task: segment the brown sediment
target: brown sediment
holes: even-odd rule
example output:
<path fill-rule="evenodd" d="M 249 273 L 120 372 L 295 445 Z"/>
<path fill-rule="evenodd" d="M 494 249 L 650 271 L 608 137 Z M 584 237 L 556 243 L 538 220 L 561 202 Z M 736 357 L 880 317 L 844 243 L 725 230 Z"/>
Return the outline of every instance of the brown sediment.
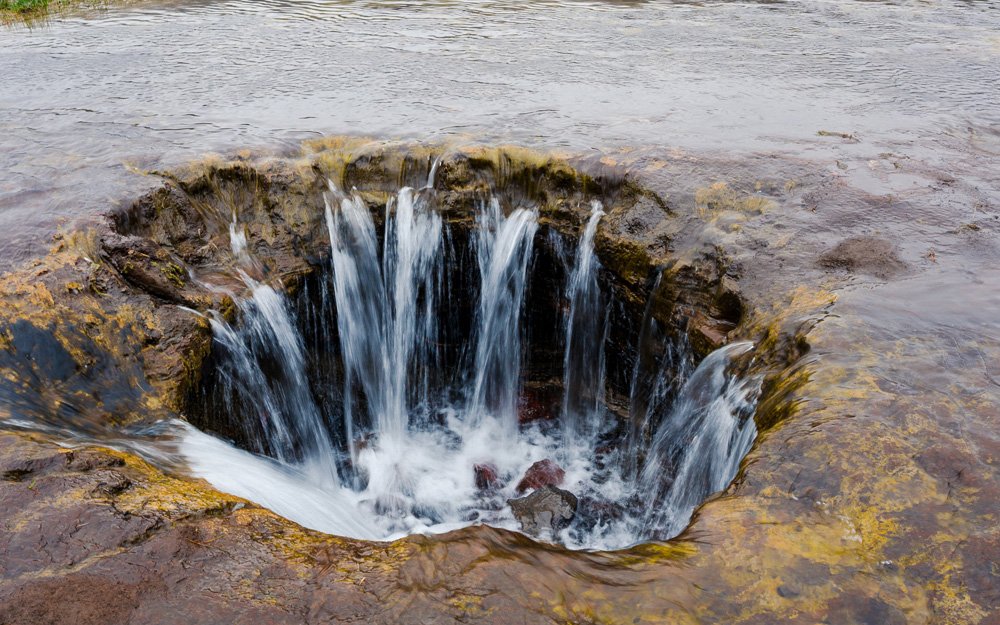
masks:
<path fill-rule="evenodd" d="M 999 386 L 936 366 L 951 348 L 978 361 L 998 362 L 997 347 L 990 342 L 906 342 L 879 330 L 863 312 L 838 300 L 839 277 L 815 271 L 815 248 L 779 232 L 798 201 L 815 202 L 822 182 L 796 172 L 794 185 L 751 186 L 707 181 L 666 197 L 664 179 L 638 168 L 628 177 L 607 169 L 582 173 L 563 160 L 509 148 L 446 149 L 438 175 L 448 219 L 468 220 L 470 201 L 492 185 L 508 203 L 535 201 L 545 224 L 576 233 L 595 198 L 607 204 L 596 247 L 624 301 L 640 308 L 659 274 L 655 314 L 683 326 L 700 354 L 737 337 L 756 341 L 760 367 L 770 372 L 756 417 L 761 434 L 733 486 L 701 507 L 688 530 L 676 540 L 612 553 L 574 553 L 501 530 L 477 526 L 437 537 L 411 537 L 391 543 L 369 543 L 314 533 L 197 480 L 171 475 L 130 453 L 90 446 L 68 450 L 56 446 L 60 428 L 109 442 L 122 427 L 177 415 L 200 376 L 212 342 L 205 320 L 182 308 L 232 310 L 232 299 L 201 285 L 224 284 L 240 297 L 227 229 L 235 211 L 261 264 L 256 278 L 294 287 L 328 252 L 320 193 L 329 178 L 376 204 L 402 184 L 421 184 L 438 149 L 331 139 L 311 144 L 298 159 L 255 161 L 243 159 L 196 164 L 89 232 L 63 235 L 49 256 L 0 280 L 3 397 L 10 413 L 29 415 L 50 428 L 48 434 L 0 433 L 0 623 L 39 623 L 196 622 L 778 623 L 985 623 L 1000 609 L 996 568 L 1000 555 L 996 506 L 1000 447 L 985 424 L 996 423 Z M 872 245 L 849 244 L 821 262 L 890 279 L 902 268 L 892 250 L 867 257 Z M 912 376 L 886 369 L 885 362 L 908 362 Z M 921 376 L 950 391 L 927 391 Z"/>

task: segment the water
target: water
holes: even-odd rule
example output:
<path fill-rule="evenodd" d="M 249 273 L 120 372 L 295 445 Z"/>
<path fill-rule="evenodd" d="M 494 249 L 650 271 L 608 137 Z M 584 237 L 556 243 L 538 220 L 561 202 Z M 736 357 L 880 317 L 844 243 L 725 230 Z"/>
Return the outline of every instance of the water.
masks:
<path fill-rule="evenodd" d="M 332 184 L 326 199 L 326 215 L 330 236 L 340 339 L 345 371 L 344 396 L 349 405 L 344 418 L 351 433 L 358 418 L 362 424 L 371 424 L 385 439 L 402 440 L 412 408 L 428 404 L 427 379 L 436 363 L 433 345 L 437 342 L 434 318 L 441 267 L 442 221 L 439 215 L 428 208 L 426 197 L 409 188 L 401 190 L 395 202 L 387 204 L 382 259 L 379 263 L 376 231 L 367 207 L 359 196 L 345 197 Z M 356 414 L 353 407 L 354 383 L 361 385 L 368 414 Z M 330 206 L 339 200 L 339 211 Z M 418 380 L 411 389 L 410 380 Z"/>
<path fill-rule="evenodd" d="M 567 472 L 563 486 L 582 501 L 576 521 L 558 535 L 542 536 L 575 548 L 612 549 L 675 535 L 684 528 L 694 508 L 707 496 L 726 487 L 756 435 L 752 417 L 761 381 L 733 364 L 753 349 L 750 343 L 736 343 L 712 353 L 685 379 L 676 398 L 667 394 L 643 408 L 650 436 L 628 442 L 629 454 L 611 450 L 622 443 L 617 422 L 604 406 L 609 301 L 599 279 L 601 266 L 593 247 L 603 209 L 596 201 L 571 254 L 565 286 L 563 397 L 558 422 L 520 422 L 519 407 L 524 376 L 526 306 L 535 239 L 546 245 L 562 238 L 540 237 L 537 211 L 523 207 L 503 208 L 495 196 L 481 201 L 470 238 L 474 262 L 464 270 L 435 202 L 431 180 L 424 189 L 403 188 L 387 205 L 379 225 L 360 195 L 344 193 L 331 184 L 325 198 L 331 249 L 330 270 L 321 277 L 321 297 L 307 304 L 303 320 L 294 320 L 290 302 L 273 288 L 243 276 L 251 295 L 240 303 L 240 323 L 234 328 L 215 315 L 212 319 L 224 396 L 233 398 L 225 411 L 252 418 L 241 439 L 255 454 L 183 425 L 179 450 L 189 470 L 224 491 L 248 498 L 310 528 L 360 538 L 390 539 L 417 532 L 437 533 L 476 523 L 519 529 L 506 500 L 520 495 L 515 488 L 529 466 L 540 460 L 553 459 Z M 460 312 L 441 297 L 450 271 L 472 271 L 472 328 L 457 358 L 448 358 L 442 339 Z M 307 370 L 306 344 L 330 354 L 340 375 Z M 252 264 L 239 228 L 231 227 L 233 253 L 245 264 Z M 499 483 L 477 485 L 477 467 L 490 467 Z M 309 385 L 340 386 L 317 403 Z M 642 458 L 640 472 L 624 458 Z M 654 378 L 669 373 L 661 365 Z"/>
<path fill-rule="evenodd" d="M 752 414 L 760 388 L 760 381 L 726 372 L 732 358 L 748 353 L 754 346 L 747 342 L 738 342 L 723 347 L 709 354 L 683 385 L 669 412 L 657 426 L 639 481 L 639 489 L 658 504 L 647 508 L 643 528 L 671 536 L 681 531 L 689 521 L 691 510 L 703 500 L 706 494 L 723 490 L 734 477 L 744 456 L 749 450 L 756 435 Z M 665 475 L 673 476 L 668 482 Z"/>
<path fill-rule="evenodd" d="M 298 463 L 308 470 L 318 484 L 337 483 L 337 472 L 330 451 L 332 446 L 324 421 L 310 391 L 301 335 L 293 325 L 285 298 L 270 286 L 258 283 L 244 275 L 252 296 L 239 302 L 242 322 L 236 330 L 217 315 L 210 317 L 215 341 L 223 352 L 219 362 L 226 397 L 241 396 L 247 399 L 242 405 L 257 407 L 255 425 L 259 424 L 263 432 L 260 449 L 286 464 Z"/>
<path fill-rule="evenodd" d="M 411 620 L 464 596 L 482 597 L 488 619 L 648 622 L 701 617 L 719 622 L 797 618 L 819 622 L 901 622 L 933 615 L 963 623 L 997 611 L 990 576 L 995 550 L 996 436 L 1000 350 L 997 208 L 1000 204 L 1000 138 L 996 88 L 1000 81 L 1000 7 L 996 1 L 887 0 L 805 0 L 793 2 L 381 1 L 228 0 L 220 2 L 150 2 L 0 31 L 0 267 L 12 267 L 47 251 L 55 228 L 88 219 L 160 182 L 136 171 L 167 168 L 214 151 L 295 151 L 301 139 L 336 132 L 446 142 L 510 142 L 620 164 L 684 216 L 695 213 L 694 193 L 721 180 L 753 190 L 756 181 L 797 184 L 771 211 L 721 241 L 710 228 L 704 240 L 732 251 L 743 271 L 742 285 L 760 304 L 784 307 L 788 288 L 832 289 L 839 300 L 811 337 L 813 380 L 797 393 L 798 413 L 755 443 L 751 466 L 732 494 L 703 508 L 692 531 L 699 555 L 678 563 L 657 550 L 633 549 L 622 555 L 565 553 L 484 529 L 423 542 L 387 579 L 381 559 L 362 570 L 358 591 L 380 599 L 375 620 Z M 335 429 L 344 417 L 324 404 L 343 392 L 340 380 L 318 404 L 337 451 L 339 485 L 321 488 L 296 459 L 278 463 L 179 424 L 190 463 L 222 485 L 320 530 L 377 539 L 390 532 L 366 511 L 346 444 L 371 427 L 360 418 L 356 437 Z M 650 320 L 643 326 L 628 411 L 636 430 L 621 449 L 634 461 L 620 484 L 637 484 L 658 427 L 696 367 L 687 348 Z M 815 256 L 846 236 L 876 235 L 897 242 L 908 271 L 892 280 L 817 269 Z M 341 366 L 340 336 L 323 312 L 336 306 L 333 283 L 308 285 L 317 306 L 289 315 L 306 331 L 304 356 L 322 353 L 328 370 Z M 14 396 L 2 407 L 21 428 L 56 421 L 52 437 L 62 442 L 109 444 L 107 437 L 81 438 L 73 397 L 35 404 Z M 303 614 L 333 593 L 326 566 L 315 566 L 314 594 L 272 575 L 268 595 Z M 241 546 L 195 537 L 229 571 L 239 573 Z M 570 545 L 626 544 L 646 531 L 619 526 L 622 539 L 561 536 Z M 97 526 L 70 519 L 61 535 L 78 541 Z M 197 558 L 194 567 L 176 596 L 197 599 Z M 132 570 L 131 549 L 96 563 Z M 455 463 L 478 461 L 470 432 Z M 520 472 L 532 457 L 511 452 L 509 472 Z M 357 618 L 357 601 L 340 601 L 342 619 Z M 465 471 L 452 471 L 440 488 L 468 480 Z M 479 430 L 482 450 L 491 451 L 490 431 Z M 854 139 L 817 135 L 818 130 L 851 133 Z M 29 543 L 54 545 L 52 531 Z M 36 502 L 49 500 L 40 479 Z M 614 228 L 613 214 L 602 218 L 601 228 Z"/>
<path fill-rule="evenodd" d="M 474 420 L 488 414 L 499 420 L 509 435 L 517 426 L 516 406 L 520 380 L 521 350 L 520 322 L 526 282 L 526 272 L 537 227 L 537 212 L 520 207 L 505 217 L 496 198 L 491 198 L 477 218 L 476 250 L 480 276 L 480 295 L 477 319 L 475 371 L 470 406 Z"/>
<path fill-rule="evenodd" d="M 982 171 L 979 161 L 1000 154 L 995 86 L 1000 82 L 1000 13 L 995 2 L 866 2 L 811 0 L 802 2 L 625 2 L 476 0 L 471 2 L 318 2 L 231 0 L 220 2 L 154 2 L 58 18 L 32 28 L 17 26 L 0 29 L 0 221 L 5 233 L 0 246 L 8 266 L 36 254 L 60 219 L 89 217 L 153 182 L 134 173 L 130 166 L 160 168 L 216 151 L 265 148 L 294 149 L 300 139 L 335 133 L 443 140 L 510 142 L 544 148 L 612 153 L 624 146 L 658 147 L 657 158 L 671 157 L 674 149 L 740 156 L 775 153 L 834 166 L 836 160 L 868 174 L 867 161 L 887 152 L 938 165 L 955 174 Z M 727 170 L 691 164 L 691 174 L 725 178 Z M 858 143 L 816 135 L 819 130 L 855 133 Z"/>
<path fill-rule="evenodd" d="M 563 380 L 564 390 L 561 416 L 566 437 L 573 439 L 584 437 L 592 439 L 599 433 L 604 398 L 605 376 L 605 353 L 603 346 L 607 338 L 609 310 L 598 283 L 599 262 L 594 252 L 594 238 L 600 218 L 605 214 L 599 201 L 594 201 L 591 216 L 582 235 L 567 286 L 568 309 L 565 321 L 565 352 L 563 366 Z"/>

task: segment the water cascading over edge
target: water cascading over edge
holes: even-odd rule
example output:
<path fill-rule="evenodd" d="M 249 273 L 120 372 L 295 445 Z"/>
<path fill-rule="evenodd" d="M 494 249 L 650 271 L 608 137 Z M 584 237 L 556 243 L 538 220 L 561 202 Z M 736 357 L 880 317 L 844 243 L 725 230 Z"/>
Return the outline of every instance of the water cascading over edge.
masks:
<path fill-rule="evenodd" d="M 750 343 L 732 344 L 706 357 L 692 373 L 685 342 L 669 341 L 658 357 L 637 359 L 629 407 L 630 426 L 620 427 L 604 406 L 610 294 L 602 285 L 594 242 L 603 210 L 595 201 L 566 271 L 561 398 L 556 428 L 546 421 L 519 424 L 518 406 L 524 372 L 525 300 L 538 227 L 538 211 L 520 206 L 504 211 L 497 197 L 485 198 L 479 205 L 465 251 L 450 245 L 449 227 L 436 209 L 432 183 L 421 189 L 403 188 L 386 205 L 381 226 L 359 194 L 342 192 L 332 184 L 324 199 L 332 253 L 317 305 L 306 305 L 305 322 L 320 331 L 309 342 L 294 328 L 288 300 L 269 287 L 251 285 L 252 297 L 240 305 L 242 322 L 236 330 L 217 320 L 213 325 L 229 378 L 260 406 L 262 440 L 253 451 L 273 457 L 267 469 L 315 485 L 309 505 L 275 501 L 255 485 L 252 499 L 310 527 L 359 536 L 358 526 L 372 527 L 363 536 L 387 538 L 478 523 L 518 529 L 505 500 L 516 495 L 519 479 L 534 462 L 556 458 L 566 474 L 562 486 L 581 498 L 580 512 L 572 526 L 553 538 L 573 547 L 612 548 L 675 535 L 685 526 L 695 505 L 730 482 L 756 433 L 752 417 L 761 381 L 732 364 L 752 350 Z M 296 352 L 308 344 L 328 349 L 339 377 L 318 382 L 340 388 L 319 402 L 296 399 Z M 475 304 L 463 307 L 442 298 L 455 271 L 475 271 L 462 280 L 478 285 Z M 449 329 L 461 326 L 460 313 L 473 316 L 460 357 L 445 358 Z M 278 354 L 252 347 L 262 341 L 258 327 L 267 329 L 267 340 L 287 343 Z M 488 466 L 498 479 L 487 488 L 476 481 L 479 468 Z M 266 362 L 276 359 L 287 366 L 271 377 Z M 338 510 L 338 515 L 316 513 L 319 501 Z M 227 482 L 216 474 L 201 473 L 212 482 Z M 641 329 L 640 342 L 654 333 Z M 475 263 L 460 263 L 463 253 Z"/>

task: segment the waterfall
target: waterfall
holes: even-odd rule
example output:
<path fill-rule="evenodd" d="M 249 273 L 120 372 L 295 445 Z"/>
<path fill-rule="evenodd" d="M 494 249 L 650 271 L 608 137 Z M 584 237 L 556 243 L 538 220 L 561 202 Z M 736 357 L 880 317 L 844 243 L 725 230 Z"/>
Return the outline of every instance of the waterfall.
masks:
<path fill-rule="evenodd" d="M 410 384 L 415 380 L 426 380 L 434 359 L 433 346 L 436 342 L 436 293 L 441 271 L 442 219 L 429 205 L 426 195 L 405 187 L 386 206 L 382 258 L 380 263 L 376 231 L 369 209 L 359 195 L 343 196 L 331 182 L 329 192 L 325 194 L 327 223 L 331 244 L 331 259 L 340 343 L 344 372 L 344 419 L 348 438 L 353 443 L 357 418 L 352 397 L 355 383 L 361 385 L 368 411 L 362 422 L 382 438 L 403 441 L 413 405 L 427 405 L 427 384 Z M 352 461 L 358 461 L 352 444 Z M 332 207 L 339 197 L 339 210 Z M 414 387 L 424 392 L 411 392 Z"/>
<path fill-rule="evenodd" d="M 636 481 L 650 443 L 657 419 L 669 410 L 670 402 L 693 372 L 692 352 L 685 333 L 673 339 L 653 315 L 654 305 L 664 287 L 661 274 L 655 281 L 645 307 L 639 330 L 636 359 L 630 382 L 628 424 L 626 438 L 619 453 L 622 470 L 630 481 Z"/>
<path fill-rule="evenodd" d="M 254 440 L 259 451 L 267 451 L 276 458 L 286 463 L 300 463 L 323 484 L 337 483 L 337 472 L 328 427 L 310 392 L 301 336 L 290 318 L 285 297 L 269 285 L 261 284 L 242 274 L 252 296 L 238 302 L 242 322 L 236 330 L 219 315 L 210 317 L 214 338 L 226 353 L 220 364 L 221 373 L 228 386 L 226 397 L 239 397 L 244 408 L 255 412 L 259 431 L 252 430 L 247 434 Z"/>
<path fill-rule="evenodd" d="M 226 412 L 242 419 L 250 454 L 186 426 L 181 429 L 182 451 L 191 470 L 221 488 L 251 499 L 310 527 L 365 538 L 393 538 L 416 532 L 440 532 L 478 522 L 513 529 L 519 528 L 505 500 L 523 494 L 515 488 L 528 467 L 542 460 L 555 460 L 565 472 L 564 486 L 590 505 L 557 539 L 574 548 L 620 548 L 645 540 L 671 537 L 683 529 L 699 502 L 729 484 L 757 434 L 752 416 L 761 380 L 746 371 L 752 344 L 735 343 L 712 352 L 695 369 L 689 345 L 657 321 L 653 313 L 662 285 L 655 284 L 639 329 L 628 401 L 628 424 L 623 426 L 606 407 L 606 360 L 611 308 L 594 242 L 604 209 L 595 201 L 576 241 L 551 231 L 539 244 L 565 265 L 565 274 L 551 273 L 559 291 L 552 294 L 553 318 L 562 317 L 562 340 L 544 337 L 563 365 L 557 421 L 519 424 L 518 405 L 522 395 L 529 308 L 525 305 L 534 257 L 540 215 L 535 207 L 514 207 L 505 214 L 496 196 L 479 203 L 469 237 L 453 237 L 436 205 L 435 162 L 422 189 L 402 188 L 376 215 L 357 192 L 346 193 L 331 183 L 323 199 L 331 249 L 329 267 L 304 283 L 298 309 L 276 288 L 252 277 L 264 272 L 234 214 L 230 229 L 231 247 L 249 296 L 238 301 L 240 324 L 233 326 L 216 313 L 211 318 Z M 478 477 L 484 466 L 495 474 L 496 484 L 485 488 Z"/>
<path fill-rule="evenodd" d="M 519 208 L 504 217 L 497 199 L 493 197 L 478 215 L 475 243 L 481 281 L 479 305 L 477 316 L 475 374 L 469 405 L 470 416 L 476 420 L 487 414 L 499 419 L 509 433 L 517 428 L 517 399 L 520 388 L 521 350 L 521 313 L 527 277 L 527 267 L 537 226 L 537 215 L 535 211 Z"/>
<path fill-rule="evenodd" d="M 605 390 L 605 345 L 608 326 L 608 307 L 598 282 L 599 262 L 594 252 L 594 240 L 599 220 L 604 214 L 601 203 L 593 201 L 591 214 L 578 244 L 574 264 L 568 280 L 566 295 L 569 305 L 565 322 L 565 344 L 563 370 L 564 388 L 561 416 L 566 438 L 595 437 L 601 425 Z"/>
<path fill-rule="evenodd" d="M 332 275 L 338 332 L 343 367 L 343 410 L 348 449 L 353 464 L 358 461 L 354 443 L 357 418 L 361 416 L 355 414 L 355 384 L 359 385 L 368 401 L 368 412 L 377 416 L 386 414 L 386 402 L 382 393 L 388 373 L 384 316 L 386 307 L 378 258 L 377 238 L 370 213 L 359 196 L 341 198 L 339 211 L 333 211 L 330 195 L 324 194 L 325 211 L 331 245 Z M 368 426 L 370 422 L 366 417 L 361 425 Z M 331 184 L 331 194 L 336 194 L 336 188 Z"/>
<path fill-rule="evenodd" d="M 758 377 L 732 375 L 727 369 L 735 358 L 751 351 L 754 345 L 749 342 L 738 342 L 717 349 L 706 357 L 684 383 L 668 414 L 657 427 L 638 482 L 638 492 L 652 504 L 647 507 L 643 522 L 644 534 L 674 536 L 686 526 L 694 509 L 708 495 L 723 490 L 736 475 L 740 462 L 749 450 L 756 435 L 756 428 L 752 416 L 760 390 L 761 381 Z"/>

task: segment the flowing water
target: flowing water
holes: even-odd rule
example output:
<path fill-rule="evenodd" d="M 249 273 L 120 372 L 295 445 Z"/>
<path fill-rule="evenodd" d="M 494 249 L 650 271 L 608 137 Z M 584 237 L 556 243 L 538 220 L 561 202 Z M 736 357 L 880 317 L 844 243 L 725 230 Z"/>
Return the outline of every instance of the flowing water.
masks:
<path fill-rule="evenodd" d="M 995 2 L 840 1 L 770 2 L 627 2 L 475 0 L 471 2 L 230 0 L 218 2 L 154 2 L 61 16 L 29 26 L 15 24 L 0 30 L 0 222 L 6 233 L 0 243 L 7 266 L 36 254 L 59 220 L 84 218 L 155 182 L 135 174 L 135 167 L 161 169 L 212 152 L 264 147 L 292 148 L 303 138 L 340 133 L 438 140 L 467 139 L 582 151 L 644 146 L 744 155 L 771 153 L 848 166 L 850 174 L 877 186 L 867 161 L 889 152 L 984 176 L 969 160 L 978 153 L 1000 154 L 995 86 L 1000 83 L 1000 13 Z M 726 173 L 689 163 L 690 173 L 724 177 Z M 816 135 L 821 130 L 853 134 L 856 142 Z"/>
<path fill-rule="evenodd" d="M 688 375 L 679 371 L 679 391 L 643 408 L 650 433 L 622 453 L 618 423 L 605 405 L 609 296 L 598 279 L 601 268 L 593 244 L 603 209 L 597 201 L 567 260 L 564 322 L 563 397 L 556 424 L 547 420 L 523 422 L 519 414 L 526 353 L 526 292 L 532 276 L 534 246 L 539 236 L 537 211 L 516 207 L 505 212 L 496 197 L 483 198 L 475 219 L 470 282 L 475 284 L 472 329 L 454 359 L 444 352 L 442 337 L 459 312 L 441 296 L 447 279 L 463 265 L 436 205 L 432 179 L 424 189 L 404 188 L 387 204 L 380 227 L 359 195 L 344 193 L 331 184 L 325 200 L 331 247 L 329 271 L 322 274 L 320 290 L 328 294 L 305 306 L 308 320 L 294 320 L 292 303 L 283 295 L 243 274 L 251 296 L 240 303 L 240 320 L 234 328 L 215 315 L 212 319 L 226 411 L 245 415 L 247 452 L 184 425 L 180 450 L 192 472 L 221 489 L 252 500 L 308 527 L 361 538 L 391 539 L 413 532 L 440 532 L 475 523 L 519 529 L 506 500 L 519 496 L 518 483 L 532 463 L 551 459 L 567 472 L 562 486 L 582 501 L 576 521 L 556 536 L 543 536 L 577 548 L 620 548 L 647 540 L 669 538 L 683 529 L 696 505 L 731 481 L 756 434 L 752 417 L 761 380 L 733 367 L 736 357 L 753 350 L 750 343 L 734 343 L 710 355 Z M 307 330 L 326 342 L 339 378 L 306 368 Z M 340 387 L 325 395 L 339 401 L 317 404 L 310 385 Z M 238 226 L 230 230 L 235 255 L 246 255 Z M 642 458 L 641 470 L 632 473 L 625 459 Z M 487 481 L 476 476 L 486 468 L 492 475 Z"/>

